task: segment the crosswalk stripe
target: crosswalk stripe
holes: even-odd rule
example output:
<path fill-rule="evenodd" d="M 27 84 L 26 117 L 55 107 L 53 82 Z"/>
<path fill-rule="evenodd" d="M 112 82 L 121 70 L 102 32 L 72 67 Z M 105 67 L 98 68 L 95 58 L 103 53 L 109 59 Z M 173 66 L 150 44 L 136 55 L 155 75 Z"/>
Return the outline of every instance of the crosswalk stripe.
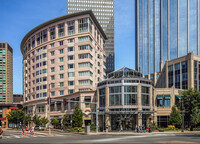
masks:
<path fill-rule="evenodd" d="M 1 138 L 5 139 L 16 138 L 25 138 L 38 137 L 46 137 L 48 136 L 40 135 L 27 136 L 23 135 L 25 136 L 18 135 L 14 135 L 12 134 L 8 136 L 4 136 Z"/>

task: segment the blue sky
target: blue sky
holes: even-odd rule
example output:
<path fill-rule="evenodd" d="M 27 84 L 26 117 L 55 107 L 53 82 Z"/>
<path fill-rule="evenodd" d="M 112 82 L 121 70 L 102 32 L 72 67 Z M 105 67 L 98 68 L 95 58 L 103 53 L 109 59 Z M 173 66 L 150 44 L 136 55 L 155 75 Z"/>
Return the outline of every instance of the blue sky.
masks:
<path fill-rule="evenodd" d="M 20 49 L 20 45 L 21 41 L 26 34 L 32 29 L 42 23 L 56 17 L 61 16 L 66 14 L 66 0 L 0 0 L 0 42 L 8 42 L 13 49 L 13 94 L 23 94 L 22 84 L 23 86 L 22 80 L 23 82 L 22 71 L 22 60 L 23 58 Z M 115 0 L 115 70 L 116 70 L 124 66 L 135 69 L 135 17 L 135 13 L 134 0 Z"/>

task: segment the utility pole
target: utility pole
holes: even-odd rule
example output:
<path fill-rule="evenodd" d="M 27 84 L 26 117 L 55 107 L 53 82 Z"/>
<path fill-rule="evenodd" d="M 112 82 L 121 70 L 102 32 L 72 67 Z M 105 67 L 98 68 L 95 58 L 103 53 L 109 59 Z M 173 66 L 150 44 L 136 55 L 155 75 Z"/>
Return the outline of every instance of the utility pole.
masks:
<path fill-rule="evenodd" d="M 50 124 L 51 126 L 50 113 L 50 108 L 51 104 L 50 93 L 50 83 L 49 86 L 49 93 L 48 106 L 48 112 L 49 126 L 49 135 L 51 135 L 51 131 Z"/>
<path fill-rule="evenodd" d="M 181 103 L 182 115 L 182 132 L 184 132 L 184 117 L 183 104 L 183 98 L 182 96 Z"/>

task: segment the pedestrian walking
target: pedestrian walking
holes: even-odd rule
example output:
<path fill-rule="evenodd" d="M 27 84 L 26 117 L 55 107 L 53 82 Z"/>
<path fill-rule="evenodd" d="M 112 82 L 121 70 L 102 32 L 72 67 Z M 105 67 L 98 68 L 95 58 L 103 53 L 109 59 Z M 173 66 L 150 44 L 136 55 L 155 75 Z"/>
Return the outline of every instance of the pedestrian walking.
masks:
<path fill-rule="evenodd" d="M 24 129 L 22 125 L 21 127 L 21 131 L 22 130 L 21 134 L 23 137 L 24 133 Z"/>
<path fill-rule="evenodd" d="M 142 127 L 144 134 L 146 129 L 146 128 L 144 124 L 143 123 L 143 127 Z"/>
<path fill-rule="evenodd" d="M 34 130 L 34 126 L 32 126 L 31 129 L 31 136 L 35 135 Z"/>
<path fill-rule="evenodd" d="M 0 128 L 0 139 L 2 139 L 2 135 L 3 131 L 1 128 L 1 125 Z"/>
<path fill-rule="evenodd" d="M 26 137 L 29 131 L 28 126 L 26 126 L 25 131 L 26 129 L 25 133 Z"/>
<path fill-rule="evenodd" d="M 151 125 L 149 125 L 149 133 L 151 133 Z"/>
<path fill-rule="evenodd" d="M 140 133 L 142 133 L 142 127 L 141 123 L 139 127 L 140 129 Z"/>

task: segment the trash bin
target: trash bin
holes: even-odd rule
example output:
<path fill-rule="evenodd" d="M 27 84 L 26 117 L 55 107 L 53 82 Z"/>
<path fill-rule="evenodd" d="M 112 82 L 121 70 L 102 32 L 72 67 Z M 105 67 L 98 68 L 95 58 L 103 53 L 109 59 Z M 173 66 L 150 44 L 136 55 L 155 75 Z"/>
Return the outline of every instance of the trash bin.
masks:
<path fill-rule="evenodd" d="M 90 126 L 85 126 L 85 133 L 89 133 L 90 131 Z"/>

